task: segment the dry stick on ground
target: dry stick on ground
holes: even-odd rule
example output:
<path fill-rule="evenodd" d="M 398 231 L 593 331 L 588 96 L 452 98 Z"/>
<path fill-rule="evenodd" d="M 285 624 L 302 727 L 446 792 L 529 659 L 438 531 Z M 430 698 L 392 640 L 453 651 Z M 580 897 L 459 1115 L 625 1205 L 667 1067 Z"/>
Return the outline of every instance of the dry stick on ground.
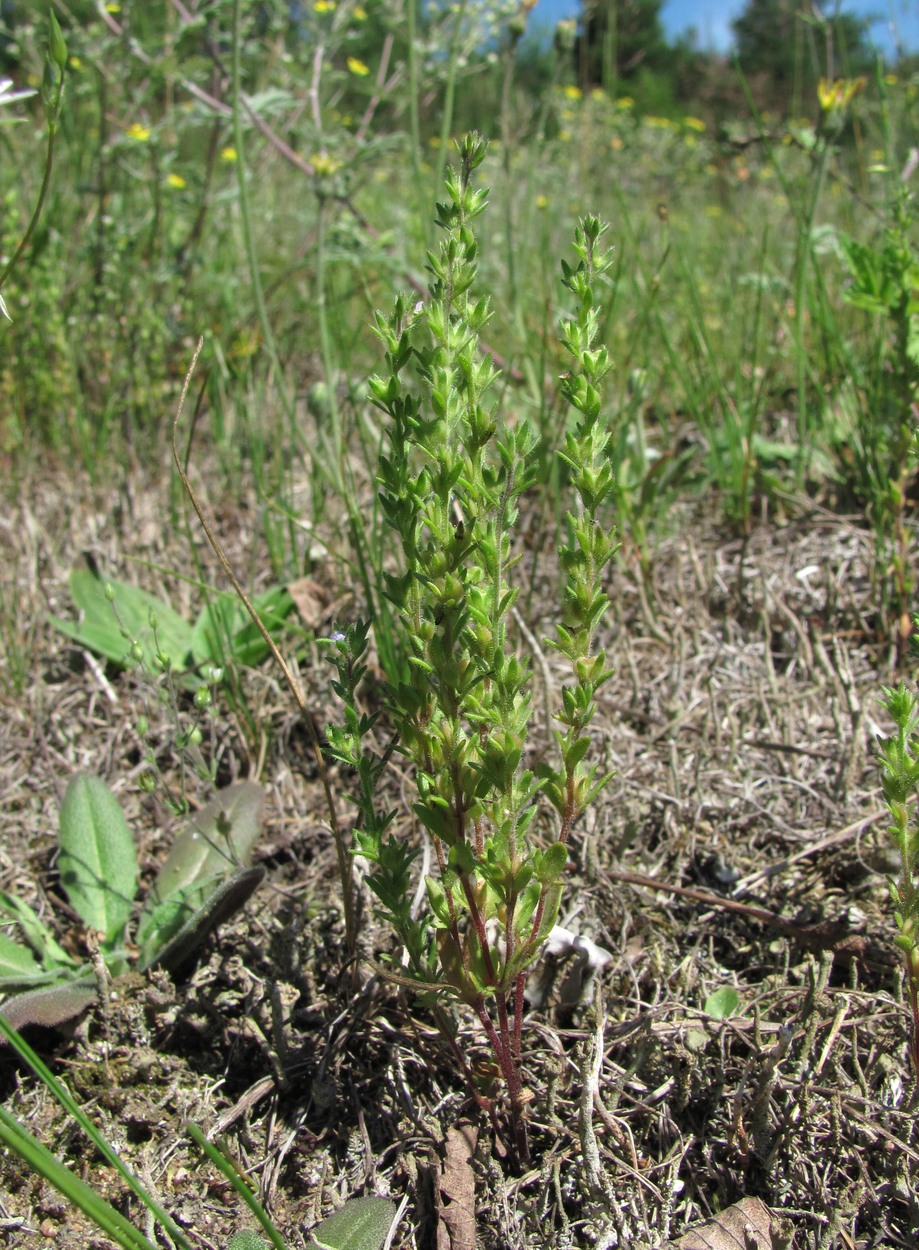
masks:
<path fill-rule="evenodd" d="M 799 941 L 809 949 L 815 951 L 831 950 L 850 959 L 855 959 L 871 967 L 886 969 L 896 965 L 899 961 L 891 952 L 877 946 L 864 937 L 854 933 L 842 922 L 824 921 L 810 925 L 799 925 L 772 911 L 730 899 L 699 889 L 670 884 L 642 874 L 627 871 L 605 870 L 610 879 L 683 897 L 712 908 L 731 911 L 759 921 L 779 930 L 783 934 Z"/>
<path fill-rule="evenodd" d="M 836 832 L 783 859 L 770 867 L 759 870 L 736 882 L 733 891 L 734 898 L 748 891 L 752 885 L 779 874 L 792 865 L 821 851 L 856 837 L 868 827 L 889 814 L 885 808 L 881 808 Z"/>

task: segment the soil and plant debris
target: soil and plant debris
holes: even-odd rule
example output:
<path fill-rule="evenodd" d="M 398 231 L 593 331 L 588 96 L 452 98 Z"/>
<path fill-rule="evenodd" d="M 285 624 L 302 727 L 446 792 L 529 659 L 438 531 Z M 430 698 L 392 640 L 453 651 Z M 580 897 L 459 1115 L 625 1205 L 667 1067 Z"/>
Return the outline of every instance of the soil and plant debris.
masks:
<path fill-rule="evenodd" d="M 336 861 L 318 771 L 287 693 L 270 665 L 243 671 L 236 711 L 225 702 L 201 751 L 216 762 L 218 784 L 256 777 L 267 787 L 266 821 L 254 858 L 268 870 L 267 883 L 176 978 L 160 970 L 130 977 L 70 1030 L 30 1030 L 29 1038 L 194 1241 L 215 1248 L 251 1222 L 231 1189 L 186 1137 L 187 1120 L 224 1145 L 256 1185 L 291 1248 L 307 1245 L 310 1226 L 354 1194 L 409 1198 L 392 1246 L 450 1250 L 663 1245 L 714 1219 L 706 1244 L 730 1244 L 727 1210 L 743 1200 L 748 1244 L 805 1247 L 915 1247 L 919 1218 L 915 1186 L 919 1149 L 900 959 L 894 949 L 887 879 L 895 871 L 876 763 L 880 686 L 898 680 L 876 611 L 874 539 L 864 526 L 804 500 L 759 523 L 746 540 L 717 531 L 705 504 L 669 518 L 645 582 L 625 549 L 613 572 L 606 648 L 616 676 L 603 688 L 593 734 L 601 766 L 617 776 L 575 833 L 560 923 L 612 957 L 573 993 L 569 953 L 537 974 L 524 1037 L 532 1164 L 518 1175 L 460 1081 L 449 1053 L 413 995 L 376 971 L 391 942 L 363 889 L 362 963 L 347 967 Z M 85 552 L 106 575 L 142 584 L 194 620 L 196 589 L 162 570 L 188 568 L 188 539 L 165 473 L 129 472 L 121 490 L 81 489 L 61 466 L 24 475 L 2 521 L 7 550 L 0 593 L 18 612 L 19 652 L 6 655 L 0 746 L 0 887 L 27 900 L 75 950 L 84 939 L 64 905 L 52 859 L 59 803 L 74 771 L 94 771 L 114 788 L 136 833 L 143 881 L 150 882 L 180 824 L 162 798 L 165 788 L 201 807 L 214 792 L 181 767 L 174 728 L 145 677 L 106 666 L 51 629 L 47 615 L 69 616 L 68 573 Z M 23 1164 L 0 1157 L 0 1231 L 7 1246 L 102 1247 L 108 1243 Z M 5 1049 L 0 1055 L 3 1104 L 126 1213 L 143 1218 L 48 1095 Z M 519 642 L 543 685 L 561 679 L 542 640 L 552 626 L 555 589 L 541 560 L 539 497 L 533 497 Z M 211 500 L 221 540 L 245 584 L 261 590 L 255 499 Z M 318 726 L 337 716 L 320 648 L 291 639 Z M 363 607 L 330 561 L 317 574 L 334 612 L 309 626 L 322 634 Z M 473 1018 L 462 1017 L 461 1046 L 486 1087 L 493 1058 Z M 403 836 L 416 839 L 397 756 L 389 786 Z M 153 742 L 164 788 L 146 797 L 137 782 Z M 331 770 L 343 825 L 353 819 L 347 773 Z M 205 574 L 221 584 L 214 559 L 203 550 Z"/>

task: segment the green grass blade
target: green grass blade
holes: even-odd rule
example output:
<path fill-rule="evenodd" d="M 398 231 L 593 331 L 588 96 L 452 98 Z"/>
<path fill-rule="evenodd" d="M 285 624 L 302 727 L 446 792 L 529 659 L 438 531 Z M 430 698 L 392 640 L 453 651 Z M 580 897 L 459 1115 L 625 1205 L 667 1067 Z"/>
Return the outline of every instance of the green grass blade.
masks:
<path fill-rule="evenodd" d="M 19 1156 L 35 1173 L 43 1177 L 71 1203 L 78 1208 L 104 1233 L 127 1250 L 158 1250 L 153 1244 L 106 1200 L 72 1172 L 35 1137 L 18 1123 L 4 1108 L 0 1107 L 0 1141 Z"/>
<path fill-rule="evenodd" d="M 286 1245 L 270 1218 L 231 1160 L 209 1141 L 197 1125 L 188 1122 L 186 1128 L 189 1135 L 229 1182 L 237 1194 L 249 1208 L 276 1250 L 287 1250 Z"/>
<path fill-rule="evenodd" d="M 21 1036 L 12 1029 L 0 1013 L 0 1032 L 23 1060 L 48 1089 L 65 1111 L 70 1114 L 108 1162 L 117 1172 L 135 1195 L 151 1212 L 181 1250 L 192 1250 L 191 1245 L 176 1224 L 162 1206 L 148 1193 L 68 1091 Z"/>

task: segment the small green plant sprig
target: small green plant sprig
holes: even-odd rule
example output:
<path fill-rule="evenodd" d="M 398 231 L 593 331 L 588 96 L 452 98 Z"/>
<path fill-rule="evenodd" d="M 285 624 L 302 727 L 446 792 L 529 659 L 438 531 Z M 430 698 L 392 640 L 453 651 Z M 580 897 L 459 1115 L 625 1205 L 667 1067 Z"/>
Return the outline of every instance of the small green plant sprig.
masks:
<path fill-rule="evenodd" d="M 597 691 L 611 674 L 595 636 L 609 605 L 602 577 L 617 548 L 600 517 L 614 487 L 610 437 L 601 416 L 600 385 L 611 364 L 600 345 L 595 288 L 612 259 L 598 244 L 606 227 L 593 217 L 581 221 L 576 234 L 577 265 L 563 264 L 563 281 L 578 303 L 560 333 L 574 366 L 562 379 L 562 393 L 579 415 L 561 451 L 577 501 L 559 549 L 563 590 L 554 647 L 572 666 L 556 715 L 560 764 L 532 767 L 530 669 L 515 651 L 509 628 L 517 592 L 508 577 L 516 561 L 512 540 L 520 496 L 529 485 L 536 438 L 524 420 L 500 422 L 493 362 L 479 352 L 479 336 L 491 316 L 488 299 L 474 293 L 479 249 L 473 224 L 486 207 L 487 192 L 472 186 L 472 175 L 485 157 L 486 143 L 473 133 L 457 143 L 461 163 L 446 174 L 447 202 L 436 205 L 443 241 L 428 257 L 430 299 L 422 306 L 398 297 L 391 318 L 377 314 L 376 330 L 386 349 L 387 374 L 370 379 L 371 400 L 389 418 L 388 445 L 379 459 L 380 500 L 385 519 L 398 536 L 404 555 L 403 570 L 387 578 L 387 594 L 397 608 L 410 662 L 410 677 L 390 686 L 389 707 L 399 749 L 413 763 L 417 796 L 412 809 L 434 846 L 439 874 L 425 878 L 430 914 L 415 917 L 411 871 L 417 852 L 388 831 L 396 813 L 377 809 L 374 795 L 388 758 L 368 745 L 377 717 L 360 712 L 358 695 L 370 627 L 362 621 L 331 640 L 345 725 L 328 729 L 328 753 L 357 770 L 359 819 L 354 848 L 375 865 L 368 881 L 403 946 L 411 981 L 433 1005 L 438 1022 L 449 1036 L 444 999 L 458 999 L 473 1009 L 487 1034 L 507 1093 L 516 1155 L 528 1157 L 521 1064 L 525 977 L 558 917 L 569 839 L 576 820 L 607 780 L 585 763 Z M 540 847 L 531 833 L 543 797 L 557 812 L 555 840 Z M 479 1100 L 499 1123 L 494 1099 L 478 1093 Z M 468 1078 L 470 1070 L 454 1042 L 454 1051 Z"/>
<path fill-rule="evenodd" d="M 900 871 L 897 879 L 890 884 L 897 933 L 894 942 L 903 953 L 912 1019 L 911 1058 L 915 1075 L 919 1080 L 919 885 L 916 880 L 919 869 L 919 822 L 914 811 L 911 815 L 907 805 L 919 792 L 919 696 L 902 683 L 896 688 L 883 688 L 883 703 L 896 728 L 894 736 L 879 739 L 882 787 L 886 806 L 891 817 L 890 834 L 900 857 Z"/>

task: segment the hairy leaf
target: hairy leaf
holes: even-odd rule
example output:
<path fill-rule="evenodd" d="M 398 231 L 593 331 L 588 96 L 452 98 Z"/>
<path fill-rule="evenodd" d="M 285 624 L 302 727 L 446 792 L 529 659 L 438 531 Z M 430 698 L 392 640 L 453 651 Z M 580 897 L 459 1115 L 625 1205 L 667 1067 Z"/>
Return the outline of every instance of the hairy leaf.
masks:
<path fill-rule="evenodd" d="M 28 1025 L 40 1025 L 46 1027 L 55 1027 L 76 1017 L 95 1000 L 97 993 L 95 982 L 83 980 L 79 982 L 70 982 L 32 990 L 13 996 L 0 1005 L 0 1012 L 11 1028 L 19 1030 Z M 0 1045 L 6 1044 L 0 1037 Z"/>
<path fill-rule="evenodd" d="M 251 782 L 241 782 L 226 788 L 196 814 L 187 828 L 177 838 L 158 876 L 152 891 L 148 910 L 152 910 L 176 891 L 212 877 L 226 876 L 247 864 L 259 832 L 264 793 L 259 785 Z"/>
<path fill-rule="evenodd" d="M 61 879 L 70 901 L 88 927 L 103 933 L 103 948 L 110 950 L 121 941 L 137 888 L 137 860 L 132 836 L 118 801 L 102 780 L 90 774 L 77 774 L 68 785 L 60 813 L 60 838 L 61 852 L 58 863 Z"/>
<path fill-rule="evenodd" d="M 312 1232 L 312 1238 L 306 1250 L 379 1250 L 389 1233 L 396 1215 L 395 1205 L 387 1199 L 376 1197 L 366 1197 L 350 1200 L 337 1212 L 320 1223 Z"/>
<path fill-rule="evenodd" d="M 143 943 L 139 966 L 143 969 L 158 964 L 170 970 L 180 968 L 216 927 L 242 907 L 267 874 L 261 865 L 237 873 L 231 877 L 216 878 L 190 888 L 189 895 L 196 902 L 173 913 L 161 922 L 158 909 L 153 915 Z M 184 899 L 184 895 L 172 895 L 162 907 L 168 910 L 175 901 Z"/>

